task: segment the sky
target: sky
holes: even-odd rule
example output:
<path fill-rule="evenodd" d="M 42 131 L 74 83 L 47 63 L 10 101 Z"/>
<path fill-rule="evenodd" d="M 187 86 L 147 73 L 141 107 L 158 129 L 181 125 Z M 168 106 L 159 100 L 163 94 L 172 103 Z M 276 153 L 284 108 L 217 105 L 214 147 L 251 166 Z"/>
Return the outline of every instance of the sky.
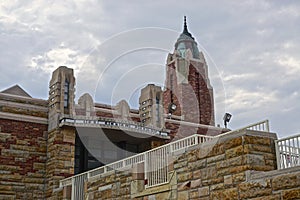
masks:
<path fill-rule="evenodd" d="M 216 113 L 216 123 L 222 125 L 222 117 L 226 111 L 233 115 L 228 128 L 235 129 L 266 119 L 270 120 L 271 131 L 277 133 L 282 137 L 300 133 L 299 119 L 300 115 L 300 1 L 253 0 L 201 1 L 188 0 L 179 2 L 169 0 L 161 1 L 98 1 L 68 0 L 64 1 L 52 0 L 44 1 L 34 0 L 28 1 L 2 0 L 0 4 L 0 92 L 17 83 L 35 98 L 48 99 L 48 84 L 53 70 L 62 65 L 73 68 L 76 78 L 76 100 L 86 92 L 90 93 L 96 102 L 115 104 L 122 99 L 126 99 L 132 108 L 137 108 L 139 92 L 147 83 L 154 83 L 164 87 L 165 66 L 167 55 L 174 51 L 174 45 L 183 27 L 183 15 L 187 16 L 188 28 L 197 41 L 199 49 L 204 52 L 209 68 L 209 77 L 214 90 Z"/>

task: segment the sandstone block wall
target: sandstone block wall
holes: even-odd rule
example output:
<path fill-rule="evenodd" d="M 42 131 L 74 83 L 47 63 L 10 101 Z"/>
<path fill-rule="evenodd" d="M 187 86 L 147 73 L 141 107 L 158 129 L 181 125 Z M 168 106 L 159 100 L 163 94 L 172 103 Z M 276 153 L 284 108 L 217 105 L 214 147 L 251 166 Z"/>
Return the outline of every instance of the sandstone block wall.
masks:
<path fill-rule="evenodd" d="M 87 199 L 136 199 L 140 200 L 177 199 L 201 199 L 206 200 L 210 199 L 215 200 L 225 199 L 232 200 L 249 199 L 253 200 L 272 199 L 300 199 L 300 174 L 299 169 L 287 171 L 276 170 L 276 160 L 274 142 L 276 135 L 271 133 L 267 133 L 250 131 L 244 131 L 222 136 L 217 139 L 180 152 L 176 152 L 170 159 L 169 172 L 170 181 L 166 184 L 145 189 L 144 180 L 143 167 L 137 171 L 138 165 L 123 171 L 115 171 L 90 179 L 86 184 L 85 194 Z"/>
<path fill-rule="evenodd" d="M 63 179 L 70 176 L 74 175 L 74 163 L 75 141 L 75 128 L 69 127 L 64 127 L 62 128 L 58 128 L 48 133 L 47 153 L 46 174 L 46 188 L 45 195 L 46 199 L 53 200 L 57 200 L 62 193 L 62 192 L 59 188 L 59 180 Z"/>

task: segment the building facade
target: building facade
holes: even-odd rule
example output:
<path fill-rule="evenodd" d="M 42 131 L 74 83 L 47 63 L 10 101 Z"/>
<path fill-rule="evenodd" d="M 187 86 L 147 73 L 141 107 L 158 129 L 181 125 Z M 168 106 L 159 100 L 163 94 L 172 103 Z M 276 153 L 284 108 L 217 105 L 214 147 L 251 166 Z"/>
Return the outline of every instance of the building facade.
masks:
<path fill-rule="evenodd" d="M 94 102 L 93 98 L 87 93 L 79 97 L 76 104 L 75 99 L 76 80 L 73 69 L 63 66 L 59 67 L 53 72 L 49 85 L 49 96 L 47 100 L 33 98 L 18 85 L 11 87 L 0 92 L 0 199 L 59 199 L 56 195 L 59 190 L 59 181 L 65 178 L 112 162 L 159 146 L 196 133 L 204 135 L 216 135 L 228 130 L 214 126 L 214 111 L 213 92 L 208 75 L 208 68 L 203 53 L 199 52 L 196 41 L 188 31 L 185 20 L 183 31 L 175 44 L 174 53 L 168 55 L 166 66 L 166 89 L 162 90 L 159 86 L 151 84 L 142 89 L 138 109 L 132 109 L 125 100 L 121 100 L 117 105 L 107 105 Z"/>

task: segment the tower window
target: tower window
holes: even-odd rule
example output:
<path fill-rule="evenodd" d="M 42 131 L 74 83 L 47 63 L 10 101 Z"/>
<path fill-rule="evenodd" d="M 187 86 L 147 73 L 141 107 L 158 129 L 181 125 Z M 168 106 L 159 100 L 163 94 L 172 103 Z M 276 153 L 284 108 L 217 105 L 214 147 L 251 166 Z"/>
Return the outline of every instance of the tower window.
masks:
<path fill-rule="evenodd" d="M 160 112 L 159 108 L 160 104 L 160 100 L 156 95 L 156 122 L 159 127 L 160 119 Z"/>
<path fill-rule="evenodd" d="M 65 81 L 64 90 L 64 108 L 68 108 L 69 104 L 69 82 L 67 81 Z"/>

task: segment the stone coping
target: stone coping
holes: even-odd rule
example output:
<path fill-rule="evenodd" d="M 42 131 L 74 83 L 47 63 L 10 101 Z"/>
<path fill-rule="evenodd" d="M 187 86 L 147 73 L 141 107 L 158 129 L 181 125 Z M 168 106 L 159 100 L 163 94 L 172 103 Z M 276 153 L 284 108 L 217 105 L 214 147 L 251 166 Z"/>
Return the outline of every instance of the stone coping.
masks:
<path fill-rule="evenodd" d="M 27 103 L 20 103 L 8 101 L 2 100 L 0 100 L 0 105 L 3 106 L 8 106 L 16 108 L 21 108 L 30 109 L 28 108 L 32 109 L 45 112 L 48 112 L 48 105 L 43 106 L 39 105 L 34 105 Z"/>
<path fill-rule="evenodd" d="M 36 117 L 27 115 L 15 114 L 4 112 L 0 112 L 0 118 L 5 119 L 20 121 L 30 122 L 34 123 L 43 124 L 48 124 L 48 119 L 46 118 Z"/>
<path fill-rule="evenodd" d="M 249 171 L 248 173 L 247 180 L 249 180 L 249 181 L 258 179 L 267 178 L 273 177 L 281 175 L 286 175 L 291 173 L 300 172 L 300 166 L 295 166 L 297 167 L 292 167 L 284 169 L 268 171 L 264 172 L 258 171 Z"/>
<path fill-rule="evenodd" d="M 20 96 L 11 94 L 1 93 L 0 91 L 0 99 L 3 99 L 3 97 L 5 101 L 5 98 L 9 98 L 9 100 L 12 99 L 25 101 L 41 104 L 47 106 L 48 106 L 48 100 L 41 99 L 29 97 Z"/>
<path fill-rule="evenodd" d="M 227 129 L 219 127 L 209 125 L 199 124 L 191 122 L 186 121 L 182 121 L 171 119 L 165 119 L 165 122 L 173 123 L 176 124 L 189 126 L 194 127 L 206 128 L 208 129 L 220 131 L 222 132 L 223 131 L 230 131 L 230 129 Z"/>

